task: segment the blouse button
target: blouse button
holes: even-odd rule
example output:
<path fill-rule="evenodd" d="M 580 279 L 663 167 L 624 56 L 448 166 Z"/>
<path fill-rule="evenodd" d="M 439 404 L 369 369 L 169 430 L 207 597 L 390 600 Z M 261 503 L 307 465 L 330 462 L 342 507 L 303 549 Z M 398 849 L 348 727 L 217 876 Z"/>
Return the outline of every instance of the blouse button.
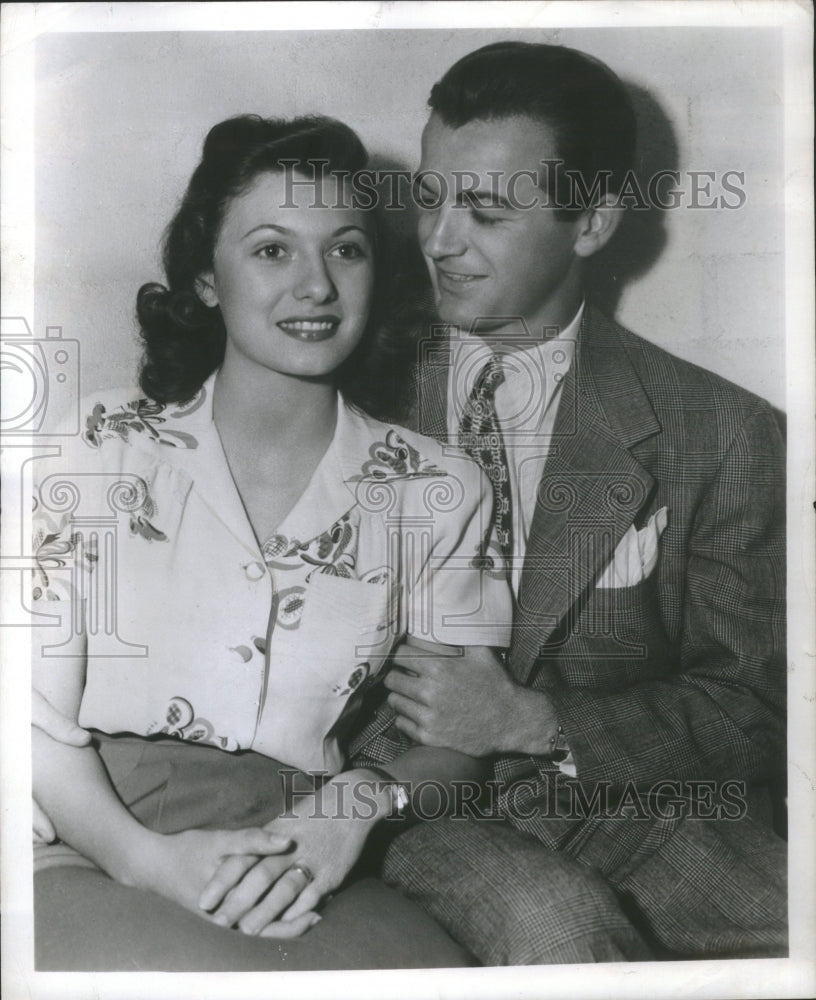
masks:
<path fill-rule="evenodd" d="M 260 580 L 265 574 L 265 567 L 260 562 L 254 561 L 247 564 L 243 567 L 247 578 L 252 581 Z"/>

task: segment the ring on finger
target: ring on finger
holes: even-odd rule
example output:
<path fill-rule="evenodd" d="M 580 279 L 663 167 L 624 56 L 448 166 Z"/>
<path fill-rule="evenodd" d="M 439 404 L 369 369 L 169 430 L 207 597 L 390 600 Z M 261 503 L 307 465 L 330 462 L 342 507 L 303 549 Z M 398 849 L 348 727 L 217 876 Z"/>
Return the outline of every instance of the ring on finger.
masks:
<path fill-rule="evenodd" d="M 306 881 L 308 885 L 314 881 L 315 877 L 310 868 L 304 862 L 297 862 L 288 868 L 288 871 L 298 872 L 303 875 Z"/>

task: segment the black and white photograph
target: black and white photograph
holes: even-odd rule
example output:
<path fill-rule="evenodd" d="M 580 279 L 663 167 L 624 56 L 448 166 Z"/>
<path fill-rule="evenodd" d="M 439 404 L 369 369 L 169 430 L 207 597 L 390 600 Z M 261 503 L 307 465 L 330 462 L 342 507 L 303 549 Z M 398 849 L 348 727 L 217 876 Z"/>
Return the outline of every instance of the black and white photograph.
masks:
<path fill-rule="evenodd" d="M 3 995 L 17 998 L 280 997 L 816 997 L 814 890 L 814 507 L 813 6 L 794 2 L 402 3 L 55 3 L 2 5 L 2 607 Z"/>

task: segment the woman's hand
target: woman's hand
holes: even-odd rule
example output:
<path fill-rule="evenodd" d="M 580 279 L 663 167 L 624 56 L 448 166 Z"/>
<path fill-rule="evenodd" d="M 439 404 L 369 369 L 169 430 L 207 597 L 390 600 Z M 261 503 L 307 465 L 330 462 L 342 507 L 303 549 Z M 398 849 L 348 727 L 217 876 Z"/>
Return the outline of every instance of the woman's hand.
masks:
<path fill-rule="evenodd" d="M 284 854 L 291 846 L 290 837 L 256 827 L 237 830 L 190 830 L 175 834 L 150 834 L 136 856 L 130 856 L 128 871 L 117 873 L 118 880 L 137 887 L 153 891 L 205 916 L 198 904 L 199 896 L 221 865 L 234 856 L 239 856 L 242 861 L 249 855 L 253 864 L 261 857 Z M 291 862 L 284 858 L 280 860 L 284 867 Z"/>
<path fill-rule="evenodd" d="M 69 718 L 57 710 L 36 688 L 32 686 L 31 695 L 31 707 L 32 725 L 49 735 L 53 739 L 64 744 L 80 747 L 90 743 L 91 737 L 87 731 L 79 727 L 75 720 Z M 56 838 L 56 833 L 52 823 L 35 799 L 32 799 L 32 823 L 35 843 L 52 843 Z"/>
<path fill-rule="evenodd" d="M 225 860 L 202 894 L 198 904 L 204 909 L 213 910 L 212 919 L 227 926 L 237 925 L 244 933 L 277 938 L 297 936 L 316 921 L 314 909 L 323 897 L 340 886 L 358 859 L 371 829 L 390 810 L 390 794 L 377 789 L 380 780 L 361 771 L 339 774 L 314 794 L 300 799 L 285 816 L 272 820 L 264 829 L 294 842 L 294 850 L 285 857 L 268 857 L 258 860 L 235 857 Z"/>

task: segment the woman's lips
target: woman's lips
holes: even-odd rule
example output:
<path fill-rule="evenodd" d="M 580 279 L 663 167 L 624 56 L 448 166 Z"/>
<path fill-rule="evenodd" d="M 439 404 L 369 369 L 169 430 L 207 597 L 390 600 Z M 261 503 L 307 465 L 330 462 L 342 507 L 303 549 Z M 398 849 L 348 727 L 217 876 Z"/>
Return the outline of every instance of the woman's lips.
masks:
<path fill-rule="evenodd" d="M 276 325 L 289 336 L 302 341 L 311 342 L 322 341 L 334 336 L 341 322 L 339 317 L 333 315 L 305 318 L 292 318 L 280 321 Z"/>

